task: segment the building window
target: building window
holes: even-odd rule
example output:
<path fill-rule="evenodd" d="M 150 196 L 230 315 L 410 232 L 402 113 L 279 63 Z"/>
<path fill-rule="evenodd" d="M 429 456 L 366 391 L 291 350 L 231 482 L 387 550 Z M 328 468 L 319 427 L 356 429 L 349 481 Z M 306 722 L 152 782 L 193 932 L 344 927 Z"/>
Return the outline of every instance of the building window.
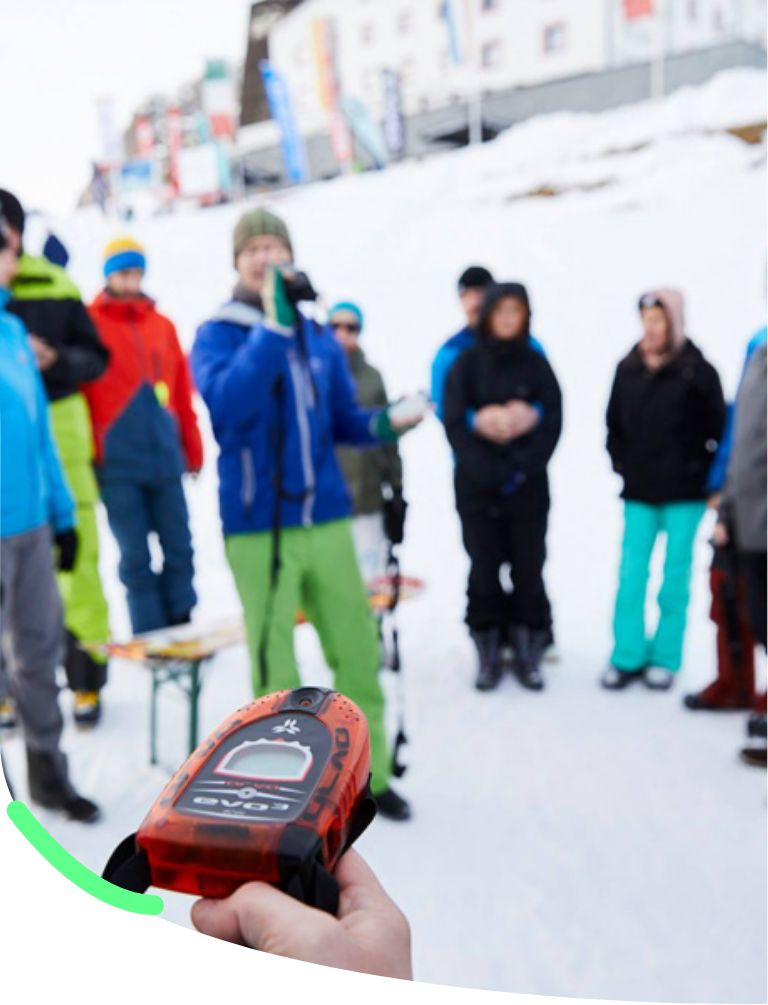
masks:
<path fill-rule="evenodd" d="M 491 69 L 499 66 L 501 62 L 502 47 L 500 40 L 493 40 L 483 44 L 481 50 L 481 64 L 484 69 Z"/>
<path fill-rule="evenodd" d="M 698 0 L 688 0 L 687 7 L 687 15 L 689 20 L 693 21 L 697 20 L 699 11 L 698 10 Z"/>
<path fill-rule="evenodd" d="M 493 11 L 498 9 L 500 5 L 500 0 L 481 0 L 481 12 L 488 12 Z"/>
<path fill-rule="evenodd" d="M 397 19 L 397 32 L 401 35 L 406 35 L 409 33 L 411 26 L 411 22 L 410 11 L 404 10 L 399 13 Z"/>
<path fill-rule="evenodd" d="M 718 7 L 713 11 L 712 22 L 714 31 L 721 34 L 725 29 L 725 20 L 722 8 Z"/>
<path fill-rule="evenodd" d="M 566 45 L 566 27 L 564 23 L 559 22 L 545 26 L 543 34 L 543 50 L 546 54 L 550 54 L 563 51 Z"/>
<path fill-rule="evenodd" d="M 360 39 L 362 44 L 367 45 L 372 44 L 374 37 L 373 23 L 367 22 L 362 25 L 360 33 Z"/>

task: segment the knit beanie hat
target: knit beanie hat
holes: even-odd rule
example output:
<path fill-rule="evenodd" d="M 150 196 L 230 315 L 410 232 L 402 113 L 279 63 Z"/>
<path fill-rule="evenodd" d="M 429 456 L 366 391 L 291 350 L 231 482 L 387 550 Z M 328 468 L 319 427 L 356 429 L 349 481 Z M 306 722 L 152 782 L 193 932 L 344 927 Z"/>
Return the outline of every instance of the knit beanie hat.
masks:
<path fill-rule="evenodd" d="M 244 214 L 238 222 L 235 228 L 233 238 L 234 257 L 235 261 L 250 239 L 256 237 L 272 235 L 279 238 L 293 256 L 293 249 L 287 225 L 280 217 L 263 207 L 259 207 Z"/>
<path fill-rule="evenodd" d="M 492 274 L 484 267 L 475 265 L 467 268 L 460 276 L 458 282 L 458 288 L 460 293 L 468 289 L 484 289 L 494 282 Z"/>
<path fill-rule="evenodd" d="M 118 238 L 110 242 L 106 247 L 103 254 L 104 262 L 103 268 L 104 276 L 107 277 L 115 272 L 135 268 L 146 271 L 146 255 L 143 246 L 132 238 L 127 236 Z"/>
<path fill-rule="evenodd" d="M 350 301 L 342 301 L 335 304 L 330 310 L 328 314 L 329 319 L 339 312 L 347 312 L 352 314 L 357 319 L 361 333 L 364 326 L 364 314 L 360 307 L 356 304 Z"/>

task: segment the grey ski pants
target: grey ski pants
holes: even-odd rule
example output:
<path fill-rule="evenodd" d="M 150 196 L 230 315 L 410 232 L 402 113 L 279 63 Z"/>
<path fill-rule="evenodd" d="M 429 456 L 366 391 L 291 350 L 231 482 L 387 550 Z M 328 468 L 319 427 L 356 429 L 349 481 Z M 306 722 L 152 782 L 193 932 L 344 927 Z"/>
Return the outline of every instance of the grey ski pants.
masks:
<path fill-rule="evenodd" d="M 53 565 L 51 531 L 47 525 L 34 530 L 0 539 L 0 631 L 2 638 L 0 649 L 0 697 L 12 696 L 15 701 L 27 748 L 43 753 L 58 752 L 63 724 L 59 705 L 55 671 L 61 659 L 64 636 L 62 608 Z"/>

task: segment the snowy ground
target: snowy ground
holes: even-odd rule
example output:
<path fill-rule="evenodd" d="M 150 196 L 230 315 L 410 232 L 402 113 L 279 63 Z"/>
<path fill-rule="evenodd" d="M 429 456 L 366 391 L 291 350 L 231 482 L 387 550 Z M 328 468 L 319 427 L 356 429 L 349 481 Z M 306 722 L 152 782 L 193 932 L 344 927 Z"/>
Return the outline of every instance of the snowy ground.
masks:
<path fill-rule="evenodd" d="M 719 368 L 729 394 L 734 389 L 746 340 L 763 316 L 765 148 L 747 146 L 715 129 L 764 119 L 765 77 L 744 70 L 666 101 L 593 116 L 565 114 L 528 122 L 483 148 L 309 188 L 273 199 L 293 227 L 298 258 L 329 298 L 354 297 L 367 309 L 366 347 L 386 373 L 392 394 L 427 385 L 429 363 L 438 343 L 461 324 L 453 293 L 455 276 L 470 262 L 483 261 L 503 278 L 524 278 L 532 291 L 535 333 L 545 342 L 566 393 L 566 430 L 553 467 L 554 502 L 548 574 L 563 657 L 542 696 L 524 693 L 510 681 L 490 697 L 472 691 L 473 655 L 462 624 L 465 561 L 452 504 L 450 455 L 435 421 L 404 443 L 410 517 L 404 567 L 429 581 L 427 594 L 401 610 L 413 764 L 403 787 L 417 813 L 410 825 L 377 822 L 360 845 L 413 923 L 418 978 L 441 983 L 548 994 L 651 1000 L 754 1002 L 766 997 L 765 776 L 736 762 L 744 718 L 693 716 L 680 708 L 680 693 L 707 682 L 714 669 L 713 631 L 707 619 L 708 518 L 697 553 L 687 663 L 677 694 L 606 694 L 594 685 L 609 653 L 609 631 L 620 528 L 619 490 L 604 453 L 603 414 L 613 367 L 638 333 L 634 306 L 640 290 L 664 281 L 689 293 L 689 331 Z M 86 736 L 67 730 L 75 779 L 104 806 L 104 824 L 90 829 L 41 816 L 66 847 L 97 871 L 116 842 L 136 826 L 168 774 L 147 764 L 148 681 L 138 668 L 115 662 L 100 730 Z M 150 251 L 149 287 L 190 343 L 196 325 L 226 296 L 232 283 L 229 237 L 239 207 L 178 216 L 135 226 Z M 188 489 L 194 520 L 202 620 L 237 611 L 236 599 L 223 556 L 216 513 L 214 451 L 211 446 L 204 476 Z M 212 728 L 250 693 L 245 656 L 239 649 L 222 657 L 211 670 L 203 698 L 203 729 Z M 100 250 L 116 225 L 83 213 L 61 225 L 74 254 L 73 273 L 89 295 L 97 291 Z M 170 698 L 163 704 L 162 760 L 172 769 L 184 755 L 183 706 Z M 110 540 L 102 558 L 118 633 L 127 623 Z M 300 629 L 299 647 L 308 681 L 325 679 L 311 629 Z M 167 919 L 187 923 L 189 899 L 165 894 Z M 8 745 L 12 772 L 22 778 L 22 749 L 17 739 Z M 573 190 L 555 198 L 524 197 L 543 184 Z"/>

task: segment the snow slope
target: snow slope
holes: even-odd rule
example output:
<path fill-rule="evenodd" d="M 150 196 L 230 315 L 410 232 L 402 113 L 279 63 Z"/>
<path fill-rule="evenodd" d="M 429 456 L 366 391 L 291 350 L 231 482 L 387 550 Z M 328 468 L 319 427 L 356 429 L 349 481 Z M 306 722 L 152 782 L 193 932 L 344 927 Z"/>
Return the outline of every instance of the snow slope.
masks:
<path fill-rule="evenodd" d="M 653 1000 L 748 1002 L 765 998 L 765 777 L 737 763 L 743 717 L 697 717 L 680 709 L 681 692 L 707 682 L 714 669 L 713 631 L 707 619 L 708 516 L 697 553 L 687 663 L 675 694 L 606 694 L 594 686 L 607 657 L 620 528 L 619 489 L 604 452 L 604 409 L 613 367 L 637 335 L 636 300 L 642 289 L 664 282 L 679 285 L 689 296 L 689 332 L 720 369 L 728 394 L 734 391 L 745 343 L 764 315 L 765 147 L 749 147 L 715 129 L 764 119 L 765 77 L 755 71 L 735 71 L 667 100 L 591 116 L 566 114 L 531 120 L 486 146 L 276 196 L 271 200 L 292 225 L 298 258 L 329 298 L 358 298 L 368 314 L 367 351 L 386 373 L 391 395 L 427 385 L 429 363 L 440 342 L 460 325 L 452 284 L 461 269 L 477 259 L 505 278 L 525 278 L 533 300 L 535 333 L 544 341 L 565 390 L 566 431 L 553 466 L 553 508 L 548 575 L 562 657 L 543 696 L 524 693 L 509 680 L 496 695 L 473 692 L 474 657 L 462 623 L 465 562 L 452 503 L 451 461 L 441 430 L 433 420 L 403 444 L 410 511 L 404 568 L 429 580 L 428 594 L 401 609 L 413 766 L 402 787 L 417 813 L 409 826 L 377 822 L 360 845 L 413 923 L 417 977 L 433 982 L 549 994 Z M 90 735 L 66 734 L 76 780 L 104 805 L 104 824 L 88 830 L 43 814 L 44 823 L 84 862 L 99 870 L 116 841 L 135 828 L 168 774 L 147 764 L 148 679 L 133 665 L 113 665 L 103 726 Z M 229 236 L 241 206 L 136 224 L 150 254 L 149 287 L 190 344 L 196 326 L 226 295 L 232 283 Z M 197 551 L 201 620 L 238 610 L 219 535 L 213 445 L 203 477 L 189 488 Z M 73 273 L 89 296 L 98 288 L 100 250 L 117 226 L 87 212 L 61 223 L 73 253 Z M 250 693 L 244 654 L 233 650 L 213 666 L 203 697 L 203 729 L 212 728 Z M 172 769 L 184 753 L 183 706 L 170 698 L 163 703 L 163 760 Z M 115 576 L 115 549 L 105 530 L 103 565 L 118 632 L 126 630 L 125 608 Z M 311 628 L 299 630 L 299 651 L 307 679 L 326 680 Z M 188 899 L 166 895 L 166 917 L 187 924 Z M 19 739 L 8 744 L 12 773 L 24 775 Z M 525 197 L 543 185 L 567 191 L 556 197 Z"/>

